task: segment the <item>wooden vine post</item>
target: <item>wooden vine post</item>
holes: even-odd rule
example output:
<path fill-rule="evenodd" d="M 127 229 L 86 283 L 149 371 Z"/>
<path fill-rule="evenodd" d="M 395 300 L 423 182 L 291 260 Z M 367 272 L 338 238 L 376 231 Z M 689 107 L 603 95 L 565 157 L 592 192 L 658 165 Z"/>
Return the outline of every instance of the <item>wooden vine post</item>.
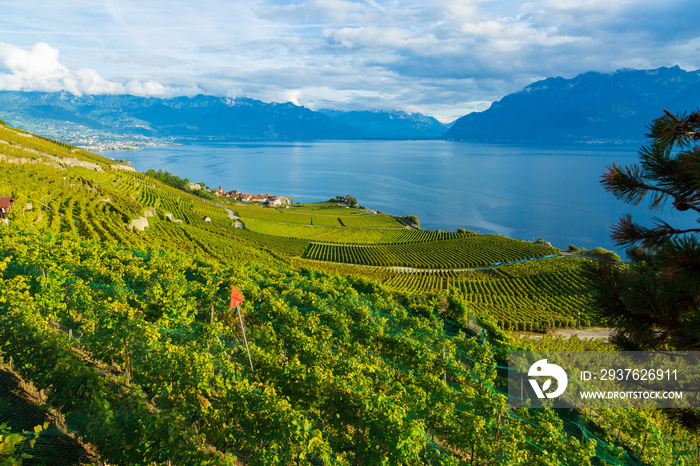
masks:
<path fill-rule="evenodd" d="M 128 345 L 126 341 L 124 341 L 124 359 L 125 369 L 126 381 L 126 385 L 129 386 L 132 378 L 132 370 L 130 357 L 130 353 L 128 349 Z"/>
<path fill-rule="evenodd" d="M 240 308 L 240 304 L 244 299 L 240 292 L 232 284 L 232 289 L 230 307 L 230 311 L 235 307 L 237 310 L 238 317 L 242 332 L 247 353 L 251 369 L 252 374 L 254 375 L 254 369 L 250 352 L 247 340 L 245 329 L 243 323 L 242 316 Z"/>

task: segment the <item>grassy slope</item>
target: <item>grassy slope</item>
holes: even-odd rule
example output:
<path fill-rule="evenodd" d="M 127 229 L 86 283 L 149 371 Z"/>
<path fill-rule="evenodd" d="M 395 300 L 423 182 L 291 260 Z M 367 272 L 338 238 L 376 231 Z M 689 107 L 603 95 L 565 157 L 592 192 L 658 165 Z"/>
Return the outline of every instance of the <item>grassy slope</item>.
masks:
<path fill-rule="evenodd" d="M 590 464 L 591 447 L 563 433 L 568 422 L 586 426 L 583 436 L 602 435 L 599 426 L 616 424 L 621 434 L 605 439 L 617 446 L 597 454 L 625 455 L 621 448 L 637 448 L 647 430 L 627 428 L 631 420 L 602 415 L 600 419 L 562 419 L 552 412 L 521 412 L 509 417 L 491 365 L 502 364 L 503 350 L 514 344 L 494 327 L 485 326 L 484 340 L 464 338 L 475 319 L 458 295 L 438 296 L 413 287 L 394 286 L 417 294 L 391 293 L 344 265 L 327 275 L 305 267 L 296 271 L 289 261 L 303 243 L 236 230 L 221 207 L 171 189 L 140 174 L 109 168 L 114 163 L 91 155 L 84 158 L 100 165 L 103 172 L 58 164 L 41 153 L 82 158 L 81 152 L 39 141 L 29 151 L 21 148 L 7 155 L 33 161 L 27 164 L 0 162 L 0 193 L 17 197 L 9 228 L 2 225 L 0 263 L 5 289 L 1 300 L 3 357 L 13 356 L 24 376 L 48 393 L 47 404 L 63 409 L 70 428 L 87 437 L 110 462 L 188 463 L 205 457 L 222 464 L 236 456 L 241 463 L 283 464 L 298 461 L 320 463 L 455 464 L 461 460 L 478 464 L 521 460 L 546 464 Z M 243 305 L 257 374 L 250 374 L 234 314 L 228 311 L 227 292 L 234 283 L 247 298 Z M 530 276 L 529 271 L 504 267 L 495 272 L 474 272 L 454 277 L 457 281 L 514 283 Z M 684 445 L 685 437 L 666 438 L 662 428 L 646 444 L 644 453 L 653 463 L 667 455 L 664 446 L 672 441 Z M 151 207 L 156 207 L 145 232 L 130 231 L 125 224 Z M 398 276 L 385 270 L 371 270 L 366 275 L 386 282 Z M 6 131 L 3 137 L 19 146 L 27 139 Z M 665 427 L 662 419 L 641 413 L 642 421 Z M 553 262 L 539 274 L 555 274 L 559 263 Z M 167 212 L 183 223 L 166 220 Z M 493 449 L 499 443 L 509 449 Z"/>

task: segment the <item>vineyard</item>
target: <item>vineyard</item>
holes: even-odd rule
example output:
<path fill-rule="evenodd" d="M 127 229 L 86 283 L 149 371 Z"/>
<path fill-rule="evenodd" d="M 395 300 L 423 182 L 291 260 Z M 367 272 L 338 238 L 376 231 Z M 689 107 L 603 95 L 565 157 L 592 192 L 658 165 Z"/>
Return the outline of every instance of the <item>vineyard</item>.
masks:
<path fill-rule="evenodd" d="M 308 204 L 274 208 L 264 207 L 249 203 L 240 203 L 236 205 L 236 209 L 242 217 L 266 221 L 299 225 L 366 227 L 389 228 L 403 228 L 403 224 L 394 217 L 386 214 L 371 214 L 361 209 L 352 209 L 344 207 L 338 207 L 335 203 L 327 202 L 323 203 Z"/>
<path fill-rule="evenodd" d="M 637 464 L 627 451 L 644 443 L 644 461 L 668 465 L 695 452 L 689 439 L 667 433 L 671 425 L 651 412 L 599 413 L 593 418 L 577 412 L 560 414 L 552 410 L 512 411 L 506 406 L 498 371 L 506 348 L 492 346 L 488 340 L 507 345 L 508 337 L 489 326 L 474 331 L 449 318 L 475 320 L 461 301 L 387 294 L 361 279 L 334 277 L 319 273 L 283 272 L 255 264 L 230 266 L 165 250 L 149 251 L 104 247 L 72 237 L 8 231 L 1 236 L 0 271 L 7 288 L 0 299 L 2 354 L 25 380 L 46 391 L 46 404 L 59 407 L 70 428 L 91 443 L 105 461 L 115 464 L 189 464 L 193 462 L 269 464 L 484 464 L 520 462 L 543 464 Z M 245 296 L 243 308 L 255 372 L 250 372 L 235 315 L 227 308 L 229 288 L 233 282 Z M 600 429 L 613 424 L 623 437 Z"/>
<path fill-rule="evenodd" d="M 274 222 L 245 217 L 245 212 L 236 207 L 247 229 L 269 235 L 346 244 L 399 244 L 421 242 L 430 242 L 458 238 L 466 235 L 461 233 L 432 231 L 428 230 L 416 230 L 404 228 L 354 227 L 337 225 L 333 226 L 325 225 L 298 224 Z"/>
<path fill-rule="evenodd" d="M 548 247 L 501 237 L 432 232 L 361 224 L 380 214 L 343 216 L 320 205 L 293 213 L 309 223 L 256 218 L 235 207 L 248 229 L 237 229 L 222 207 L 170 187 L 146 175 L 117 169 L 111 160 L 86 154 L 84 161 L 99 164 L 100 170 L 59 164 L 44 155 L 83 157 L 82 151 L 1 127 L 0 153 L 19 160 L 0 160 L 0 194 L 16 198 L 8 223 L 0 223 L 0 375 L 36 392 L 20 423 L 0 421 L 0 433 L 7 438 L 0 460 L 19 461 L 21 453 L 33 456 L 34 464 L 136 464 L 367 465 L 371 464 L 488 465 L 494 464 L 583 465 L 696 464 L 697 437 L 676 418 L 661 411 L 512 410 L 504 397 L 507 351 L 528 348 L 602 349 L 594 343 L 546 339 L 541 342 L 514 340 L 500 328 L 528 330 L 571 324 L 577 313 L 591 314 L 580 259 L 542 258 L 557 252 Z M 301 229 L 347 235 L 406 234 L 402 241 L 367 241 L 361 246 L 322 239 L 271 233 L 271 225 L 291 225 Z M 233 284 L 246 296 L 241 308 L 253 365 L 251 371 L 236 311 L 228 306 Z M 388 268 L 394 262 L 435 270 L 407 273 Z M 322 215 L 340 220 L 337 227 L 312 223 Z M 143 232 L 127 225 L 137 217 L 149 222 Z M 9 393 L 0 393 L 0 406 L 13 406 Z M 375 260 L 375 267 L 357 265 Z"/>
<path fill-rule="evenodd" d="M 482 267 L 498 262 L 506 262 L 558 254 L 556 249 L 541 245 L 494 235 L 479 235 L 416 243 L 380 245 L 352 245 L 311 243 L 302 258 L 314 260 L 386 267 L 391 266 L 433 269 L 456 269 Z"/>
<path fill-rule="evenodd" d="M 0 144 L 3 144 L 0 154 L 15 157 L 32 159 L 37 160 L 47 155 L 62 158 L 69 158 L 78 157 L 83 160 L 99 164 L 103 167 L 118 164 L 115 161 L 86 151 L 72 145 L 31 134 L 25 131 L 0 124 Z"/>
<path fill-rule="evenodd" d="M 258 222 L 269 226 L 290 225 L 245 218 L 247 230 L 235 229 L 223 210 L 200 198 L 189 196 L 142 174 L 107 169 L 102 173 L 80 169 L 57 171 L 54 167 L 39 163 L 19 165 L 12 171 L 0 174 L 0 178 L 17 200 L 18 205 L 31 205 L 32 209 L 13 212 L 13 224 L 22 227 L 40 226 L 54 233 L 69 232 L 90 240 L 129 245 L 162 245 L 226 261 L 241 261 L 251 258 L 264 261 L 271 260 L 260 251 L 277 258 L 305 257 L 317 260 L 381 266 L 405 266 L 431 268 L 460 268 L 483 267 L 491 263 L 547 255 L 554 251 L 543 246 L 494 236 L 482 236 L 401 228 L 318 227 L 297 225 L 309 238 L 322 239 L 324 234 L 332 240 L 376 242 L 372 245 L 355 246 L 309 243 L 308 239 L 296 239 L 285 230 L 273 235 L 255 231 Z M 554 289 L 560 290 L 559 297 L 529 299 L 539 295 L 535 288 L 540 282 L 526 282 L 520 295 L 513 296 L 511 291 L 486 288 L 503 285 L 485 285 L 480 277 L 470 277 L 463 272 L 403 274 L 388 271 L 377 279 L 391 289 L 419 293 L 431 290 L 458 289 L 472 308 L 495 317 L 502 326 L 515 329 L 532 329 L 571 325 L 579 309 L 584 314 L 584 323 L 597 323 L 590 320 L 584 292 L 578 293 L 558 282 Z M 149 227 L 143 232 L 131 231 L 125 226 L 131 219 L 142 216 L 152 207 L 154 216 L 148 217 Z M 369 270 L 354 269 L 351 273 L 360 273 L 371 278 Z M 321 208 L 312 206 L 308 215 L 314 215 Z M 268 208 L 249 207 L 256 211 L 276 211 Z M 176 223 L 167 218 L 167 214 L 183 223 Z M 22 189 L 26 186 L 32 186 L 31 192 Z M 210 217 L 211 222 L 204 222 L 204 216 Z"/>
<path fill-rule="evenodd" d="M 380 283 L 387 289 L 412 294 L 437 293 L 456 293 L 469 309 L 480 314 L 491 316 L 500 328 L 521 331 L 543 331 L 553 328 L 578 326 L 579 318 L 582 326 L 604 326 L 593 311 L 589 289 L 584 276 L 583 266 L 586 260 L 571 258 L 547 258 L 470 271 L 430 270 L 404 272 L 385 268 L 360 268 L 342 264 L 313 264 L 317 268 L 321 268 L 331 273 L 361 275 Z"/>
<path fill-rule="evenodd" d="M 583 275 L 583 259 L 547 259 L 539 261 L 506 265 L 498 268 L 498 273 L 502 276 L 494 280 L 477 281 L 456 279 L 450 284 L 467 301 L 470 308 L 494 317 L 503 328 L 518 330 L 537 331 L 549 328 L 578 326 L 578 318 L 582 317 L 581 324 L 585 326 L 602 324 L 595 318 L 591 303 L 591 295 Z M 510 274 L 515 270 L 515 276 Z"/>

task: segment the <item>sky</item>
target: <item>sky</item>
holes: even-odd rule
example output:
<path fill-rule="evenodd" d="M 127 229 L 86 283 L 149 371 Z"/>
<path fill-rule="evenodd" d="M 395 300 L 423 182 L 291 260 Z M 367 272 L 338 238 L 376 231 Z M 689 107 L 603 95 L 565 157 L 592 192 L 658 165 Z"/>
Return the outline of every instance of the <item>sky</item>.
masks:
<path fill-rule="evenodd" d="M 700 2 L 696 0 L 376 0 L 313 0 L 305 2 L 266 0 L 94 0 L 0 1 L 0 90 L 68 91 L 77 94 L 128 94 L 162 97 L 202 94 L 232 97 L 249 97 L 268 102 L 290 102 L 310 108 L 393 110 L 425 113 L 447 122 L 474 111 L 484 111 L 491 103 L 536 81 L 553 76 L 570 78 L 587 71 L 609 73 L 623 68 L 646 69 L 677 65 L 688 71 L 700 69 Z"/>

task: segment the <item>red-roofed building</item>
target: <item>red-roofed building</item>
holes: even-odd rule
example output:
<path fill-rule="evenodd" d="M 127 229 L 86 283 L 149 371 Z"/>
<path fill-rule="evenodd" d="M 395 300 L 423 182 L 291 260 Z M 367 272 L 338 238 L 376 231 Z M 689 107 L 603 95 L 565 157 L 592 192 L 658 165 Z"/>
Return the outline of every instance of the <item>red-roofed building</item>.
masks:
<path fill-rule="evenodd" d="M 0 196 L 0 218 L 7 223 L 8 221 L 8 216 L 11 209 L 15 201 L 11 196 Z"/>
<path fill-rule="evenodd" d="M 271 206 L 278 206 L 282 205 L 289 204 L 291 203 L 291 199 L 289 197 L 283 196 L 271 196 L 268 200 L 268 205 Z"/>

